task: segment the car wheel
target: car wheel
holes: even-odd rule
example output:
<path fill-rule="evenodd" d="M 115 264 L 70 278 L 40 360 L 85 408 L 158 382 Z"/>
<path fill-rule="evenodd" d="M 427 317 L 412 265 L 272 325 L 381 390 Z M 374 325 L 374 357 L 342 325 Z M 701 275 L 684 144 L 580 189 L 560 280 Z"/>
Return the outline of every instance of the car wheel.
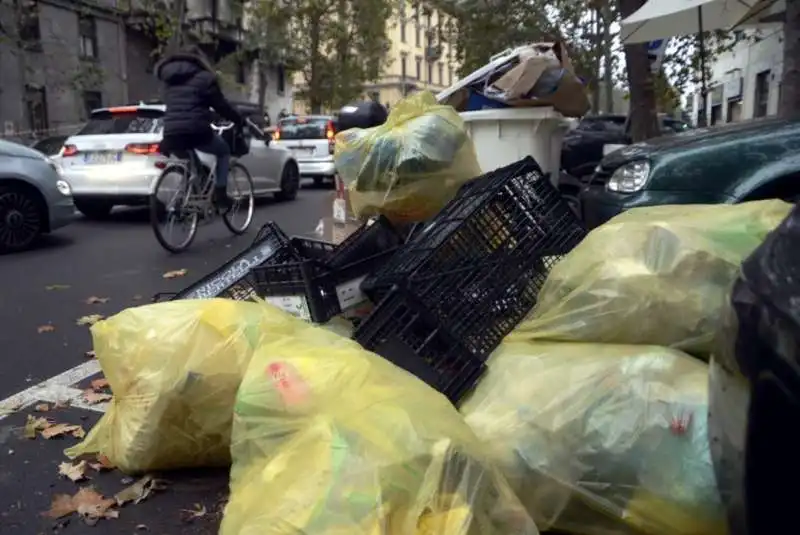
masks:
<path fill-rule="evenodd" d="M 281 178 L 281 191 L 275 194 L 276 199 L 283 201 L 295 200 L 300 186 L 300 179 L 299 170 L 295 164 L 289 163 L 284 166 Z"/>
<path fill-rule="evenodd" d="M 85 216 L 90 219 L 94 219 L 99 220 L 108 218 L 114 206 L 113 204 L 105 201 L 95 201 L 79 200 L 75 199 L 75 204 L 78 210 Z"/>
<path fill-rule="evenodd" d="M 37 240 L 44 230 L 44 218 L 45 214 L 41 207 L 40 201 L 25 189 L 13 186 L 0 186 L 0 252 L 14 252 L 23 250 L 28 248 Z"/>

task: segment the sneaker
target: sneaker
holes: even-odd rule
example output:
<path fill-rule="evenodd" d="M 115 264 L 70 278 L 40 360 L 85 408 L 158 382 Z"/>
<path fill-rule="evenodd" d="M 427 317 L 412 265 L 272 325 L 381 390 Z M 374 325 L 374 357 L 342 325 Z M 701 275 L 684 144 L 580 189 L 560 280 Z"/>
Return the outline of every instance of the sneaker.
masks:
<path fill-rule="evenodd" d="M 231 202 L 227 194 L 227 187 L 219 187 L 215 188 L 213 200 L 215 206 L 220 210 L 226 212 L 231 209 Z"/>

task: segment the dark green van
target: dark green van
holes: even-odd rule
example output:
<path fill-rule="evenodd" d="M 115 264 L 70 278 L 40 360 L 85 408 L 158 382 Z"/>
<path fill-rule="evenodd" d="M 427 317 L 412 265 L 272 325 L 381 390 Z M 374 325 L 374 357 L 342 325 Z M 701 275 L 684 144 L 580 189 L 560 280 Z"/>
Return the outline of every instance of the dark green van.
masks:
<path fill-rule="evenodd" d="M 620 213 L 633 207 L 672 204 L 718 204 L 770 198 L 793 200 L 800 197 L 800 121 L 769 118 L 688 131 L 628 146 L 605 156 L 595 171 L 589 183 L 580 193 L 580 211 L 587 227 L 594 228 Z"/>

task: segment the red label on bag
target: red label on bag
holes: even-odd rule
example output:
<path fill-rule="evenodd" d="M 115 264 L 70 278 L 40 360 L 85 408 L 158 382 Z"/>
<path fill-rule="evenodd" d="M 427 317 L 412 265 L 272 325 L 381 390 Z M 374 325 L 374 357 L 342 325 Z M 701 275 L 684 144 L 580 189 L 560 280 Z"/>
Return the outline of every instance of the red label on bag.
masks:
<path fill-rule="evenodd" d="M 285 404 L 290 406 L 299 404 L 307 400 L 309 396 L 309 389 L 307 384 L 299 375 L 296 369 L 290 364 L 283 362 L 274 362 L 267 366 L 266 372 L 271 378 L 275 387 L 281 395 Z"/>

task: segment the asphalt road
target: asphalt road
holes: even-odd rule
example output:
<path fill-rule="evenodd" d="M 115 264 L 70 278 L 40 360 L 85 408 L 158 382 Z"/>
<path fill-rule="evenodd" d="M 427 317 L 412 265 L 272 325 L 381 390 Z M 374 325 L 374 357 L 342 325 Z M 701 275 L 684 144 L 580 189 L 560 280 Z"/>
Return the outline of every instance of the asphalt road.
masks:
<path fill-rule="evenodd" d="M 217 267 L 248 246 L 263 222 L 276 221 L 288 235 L 311 234 L 320 218 L 330 213 L 330 191 L 305 187 L 295 201 L 283 203 L 268 201 L 258 204 L 251 231 L 240 237 L 232 236 L 220 220 L 202 227 L 190 251 L 174 256 L 161 249 L 152 234 L 145 210 L 120 210 L 107 222 L 80 221 L 46 238 L 36 249 L 20 254 L 0 256 L 0 401 L 87 361 L 84 353 L 92 348 L 89 328 L 76 324 L 80 317 L 95 314 L 109 316 L 128 307 L 144 304 L 157 292 L 180 290 Z M 31 410 L 11 414 L 0 420 L 0 533 L 40 534 L 45 532 L 84 533 L 91 529 L 74 518 L 65 524 L 41 518 L 41 512 L 47 510 L 54 493 L 75 493 L 76 484 L 58 477 L 57 464 L 65 460 L 60 451 L 77 441 L 73 438 L 25 440 L 19 432 Z M 210 473 L 170 474 L 170 489 L 141 504 L 123 510 L 120 518 L 93 528 L 99 533 L 157 533 L 165 535 L 215 533 L 219 507 L 227 486 L 226 471 Z M 88 430 L 100 414 L 71 408 L 49 413 L 60 422 L 80 424 Z M 112 471 L 91 481 L 111 494 L 127 482 L 121 473 Z M 189 524 L 181 509 L 194 509 L 198 503 L 209 513 Z M 186 276 L 167 280 L 162 277 L 165 272 L 186 269 Z"/>

